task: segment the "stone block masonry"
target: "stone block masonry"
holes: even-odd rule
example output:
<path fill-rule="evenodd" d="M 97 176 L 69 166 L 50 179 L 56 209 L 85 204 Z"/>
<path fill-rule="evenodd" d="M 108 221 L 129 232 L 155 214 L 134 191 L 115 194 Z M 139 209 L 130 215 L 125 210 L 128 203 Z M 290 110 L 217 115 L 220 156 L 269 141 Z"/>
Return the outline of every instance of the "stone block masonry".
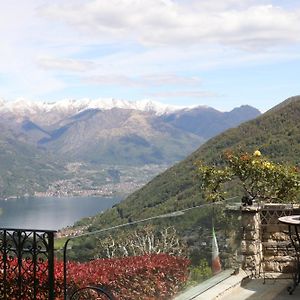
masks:
<path fill-rule="evenodd" d="M 242 234 L 241 251 L 243 258 L 242 268 L 246 271 L 251 273 L 253 277 L 257 278 L 262 276 L 265 272 L 272 273 L 290 273 L 294 270 L 296 256 L 288 235 L 288 226 L 279 223 L 278 218 L 284 216 L 298 214 L 300 214 L 300 205 L 282 204 L 260 204 L 241 208 L 242 221 Z"/>

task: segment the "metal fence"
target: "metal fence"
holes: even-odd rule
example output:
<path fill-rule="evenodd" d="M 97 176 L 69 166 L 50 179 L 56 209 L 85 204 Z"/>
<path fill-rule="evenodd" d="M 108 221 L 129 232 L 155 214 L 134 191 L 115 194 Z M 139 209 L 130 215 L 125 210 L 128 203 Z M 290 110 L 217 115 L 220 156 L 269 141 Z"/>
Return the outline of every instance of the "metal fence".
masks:
<path fill-rule="evenodd" d="M 6 228 L 0 228 L 0 266 L 1 270 L 0 277 L 0 299 L 8 300 L 11 299 L 47 299 L 51 300 L 54 299 L 54 235 L 55 231 L 47 230 L 37 230 Z"/>

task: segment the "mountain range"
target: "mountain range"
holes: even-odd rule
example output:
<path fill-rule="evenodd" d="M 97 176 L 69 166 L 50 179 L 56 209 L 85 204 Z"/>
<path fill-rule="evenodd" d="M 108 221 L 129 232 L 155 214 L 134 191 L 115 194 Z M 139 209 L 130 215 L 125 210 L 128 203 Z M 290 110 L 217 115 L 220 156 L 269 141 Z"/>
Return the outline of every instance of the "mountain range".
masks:
<path fill-rule="evenodd" d="M 0 124 L 9 132 L 11 138 L 30 146 L 41 152 L 53 154 L 60 159 L 77 161 L 81 160 L 96 163 L 140 164 L 153 163 L 172 163 L 182 159 L 211 137 L 244 121 L 257 117 L 260 113 L 257 109 L 247 106 L 236 108 L 229 112 L 221 112 L 207 106 L 189 107 L 183 107 L 169 106 L 150 101 L 131 102 L 123 100 L 107 99 L 92 100 L 83 99 L 81 100 L 65 100 L 52 103 L 46 103 L 21 100 L 13 102 L 0 101 Z"/>
<path fill-rule="evenodd" d="M 15 195 L 31 194 L 36 191 L 46 191 L 49 186 L 59 180 L 69 180 L 75 181 L 80 178 L 80 182 L 92 182 L 92 185 L 98 186 L 105 183 L 105 173 L 101 184 L 97 182 L 97 170 L 101 170 L 101 165 L 108 169 L 123 165 L 123 170 L 131 166 L 141 166 L 146 164 L 169 165 L 182 159 L 196 149 L 210 137 L 245 120 L 253 118 L 261 114 L 258 110 L 249 106 L 244 106 L 234 109 L 230 112 L 220 112 L 207 106 L 189 107 L 181 107 L 169 106 L 149 101 L 133 102 L 113 99 L 95 100 L 85 99 L 81 100 L 65 100 L 52 103 L 47 103 L 22 100 L 11 102 L 0 100 L 0 198 Z M 83 163 L 85 169 L 83 173 L 69 172 L 68 163 Z M 88 171 L 86 165 L 93 166 L 99 166 Z M 89 173 L 92 178 L 83 178 Z"/>
<path fill-rule="evenodd" d="M 241 149 L 250 153 L 259 148 L 262 154 L 274 161 L 300 165 L 300 96 L 296 96 L 286 100 L 279 105 L 253 120 L 244 123 L 235 128 L 229 129 L 209 140 L 198 149 L 182 161 L 157 176 L 143 187 L 129 196 L 123 201 L 103 214 L 95 216 L 92 220 L 78 222 L 78 225 L 89 224 L 89 230 L 93 230 L 145 218 L 156 215 L 167 213 L 201 204 L 204 200 L 201 197 L 200 183 L 196 170 L 196 161 L 202 161 L 217 164 L 221 162 L 221 156 L 224 151 L 230 149 Z M 229 195 L 235 196 L 237 192 L 233 186 L 229 191 Z"/>

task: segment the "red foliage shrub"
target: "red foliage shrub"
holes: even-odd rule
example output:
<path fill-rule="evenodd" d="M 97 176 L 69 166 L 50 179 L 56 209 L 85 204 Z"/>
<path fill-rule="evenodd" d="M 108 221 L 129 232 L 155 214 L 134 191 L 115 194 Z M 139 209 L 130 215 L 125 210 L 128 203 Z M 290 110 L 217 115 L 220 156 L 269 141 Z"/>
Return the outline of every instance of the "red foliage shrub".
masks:
<path fill-rule="evenodd" d="M 113 294 L 116 299 L 124 300 L 131 299 L 144 300 L 165 299 L 169 299 L 178 292 L 186 281 L 188 276 L 188 270 L 189 260 L 183 257 L 173 256 L 166 254 L 159 254 L 155 255 L 146 255 L 142 256 L 110 259 L 99 259 L 84 263 L 69 262 L 67 279 L 68 285 L 68 292 L 71 293 L 80 288 L 89 285 L 97 285 L 102 286 Z M 29 279 L 33 277 L 30 268 L 30 261 L 24 261 L 23 264 L 29 264 L 22 268 L 22 277 L 23 283 L 26 287 L 23 292 L 22 299 L 27 300 L 32 299 L 32 284 Z M 55 261 L 55 287 L 56 299 L 63 299 L 63 263 L 60 261 Z M 39 292 L 37 299 L 47 299 L 47 276 L 41 271 L 45 270 L 47 263 L 43 263 L 37 271 L 38 277 Z M 12 267 L 7 278 L 9 295 L 8 299 L 17 299 L 16 290 L 14 287 L 16 278 Z M 3 290 L 3 272 L 1 272 L 0 279 L 1 280 L 0 297 Z M 90 294 L 85 296 L 85 299 L 92 299 Z M 16 260 L 9 265 L 15 266 Z M 96 297 L 93 299 L 100 299 Z M 28 271 L 25 270 L 29 267 Z"/>

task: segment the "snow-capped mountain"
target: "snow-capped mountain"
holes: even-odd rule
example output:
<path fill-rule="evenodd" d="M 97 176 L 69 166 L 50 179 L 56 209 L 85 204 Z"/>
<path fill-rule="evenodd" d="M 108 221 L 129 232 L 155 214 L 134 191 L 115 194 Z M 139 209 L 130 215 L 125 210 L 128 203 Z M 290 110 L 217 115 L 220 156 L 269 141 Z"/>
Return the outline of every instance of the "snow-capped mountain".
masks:
<path fill-rule="evenodd" d="M 107 110 L 115 108 L 127 109 L 151 112 L 155 113 L 157 115 L 161 115 L 192 107 L 174 106 L 150 100 L 132 101 L 112 98 L 94 99 L 82 98 L 84 99 L 65 99 L 55 102 L 32 101 L 21 98 L 15 101 L 10 101 L 10 102 L 0 99 L 0 112 L 19 114 L 24 115 L 26 114 L 58 112 L 70 113 L 79 112 L 89 109 L 96 109 Z"/>
<path fill-rule="evenodd" d="M 209 138 L 227 129 L 259 115 L 259 111 L 249 106 L 245 106 L 235 109 L 231 112 L 224 113 L 207 106 L 188 107 L 172 106 L 149 100 L 137 101 L 132 101 L 113 99 L 97 99 L 93 100 L 86 98 L 80 100 L 66 99 L 55 102 L 29 101 L 21 98 L 11 102 L 0 100 L 0 125 L 7 129 L 17 140 L 45 150 L 65 159 L 94 161 L 104 163 L 148 163 L 173 162 L 183 158 L 194 150 Z"/>

